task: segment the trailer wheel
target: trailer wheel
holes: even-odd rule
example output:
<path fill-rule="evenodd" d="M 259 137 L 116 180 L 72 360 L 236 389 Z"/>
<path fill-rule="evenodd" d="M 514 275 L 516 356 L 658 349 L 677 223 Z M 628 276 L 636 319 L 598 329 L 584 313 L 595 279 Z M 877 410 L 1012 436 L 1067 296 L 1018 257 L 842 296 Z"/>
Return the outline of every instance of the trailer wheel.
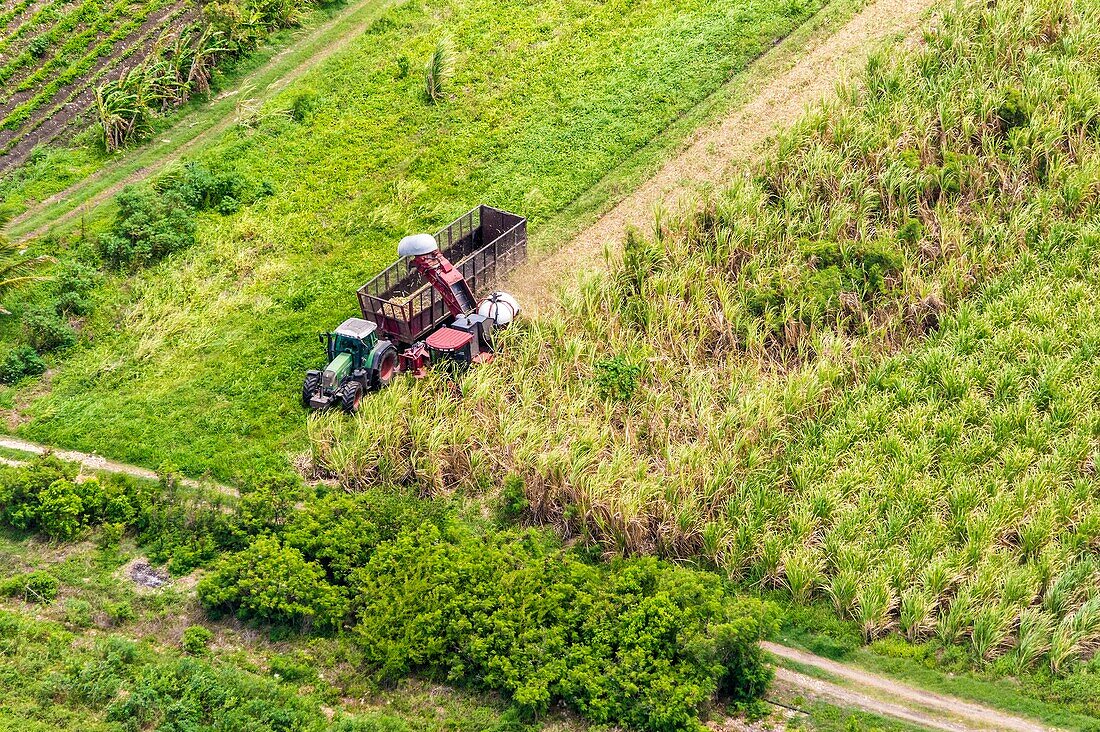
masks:
<path fill-rule="evenodd" d="M 374 390 L 380 390 L 390 385 L 397 374 L 399 361 L 397 349 L 390 342 L 383 342 L 378 345 L 372 355 L 371 363 L 374 365 L 372 369 L 372 382 Z"/>
<path fill-rule="evenodd" d="M 309 407 L 312 396 L 317 393 L 321 385 L 321 379 L 320 375 L 311 373 L 306 376 L 303 383 L 302 394 L 302 402 L 304 407 Z"/>
<path fill-rule="evenodd" d="M 355 414 L 358 410 L 362 400 L 363 391 L 361 385 L 355 381 L 350 381 L 342 388 L 341 399 L 342 407 L 345 412 L 349 414 Z"/>

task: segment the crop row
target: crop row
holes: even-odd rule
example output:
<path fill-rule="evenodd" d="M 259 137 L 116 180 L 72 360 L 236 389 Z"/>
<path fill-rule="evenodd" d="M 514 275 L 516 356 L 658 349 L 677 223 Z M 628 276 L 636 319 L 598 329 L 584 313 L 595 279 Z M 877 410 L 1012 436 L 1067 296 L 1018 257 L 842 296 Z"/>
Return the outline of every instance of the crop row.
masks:
<path fill-rule="evenodd" d="M 86 75 L 100 59 L 111 54 L 117 44 L 133 37 L 151 15 L 160 11 L 164 6 L 169 4 L 172 0 L 159 0 L 144 7 L 148 15 L 135 18 L 118 26 L 112 33 L 59 73 L 55 71 L 50 81 L 39 89 L 35 95 L 11 110 L 7 117 L 0 120 L 0 129 L 17 129 L 22 125 L 43 105 L 49 102 L 58 91 Z M 19 90 L 30 89 L 45 78 L 32 76 L 19 85 Z M 148 34 L 134 40 L 136 44 L 140 44 Z M 182 12 L 181 8 L 176 11 L 177 15 Z M 171 16 L 165 21 L 171 22 Z"/>
<path fill-rule="evenodd" d="M 128 26 L 130 30 L 140 25 L 148 6 L 144 6 L 136 18 L 130 20 L 132 0 L 121 0 L 101 14 L 91 9 L 94 5 L 85 5 L 85 9 L 66 20 L 83 21 L 85 27 L 81 30 L 76 25 L 60 24 L 47 36 L 52 47 L 57 47 L 56 52 L 49 58 L 35 67 L 17 84 L 10 84 L 12 92 L 27 91 L 42 83 L 77 54 L 84 54 L 90 44 L 96 44 L 97 39 L 106 34 L 112 37 L 116 35 L 113 31 L 120 25 Z M 29 48 L 0 70 L 0 80 L 10 82 L 15 73 L 24 68 L 29 68 L 41 59 Z"/>
<path fill-rule="evenodd" d="M 70 14 L 76 12 L 73 8 L 72 0 L 66 0 L 66 2 L 58 3 L 44 2 L 34 13 L 31 17 L 17 27 L 15 31 L 0 38 L 0 54 L 6 52 L 15 41 L 28 36 L 52 22 L 66 18 Z"/>
<path fill-rule="evenodd" d="M 949 644 L 965 642 L 982 661 L 1003 657 L 1023 669 L 1044 660 L 1060 671 L 1100 641 L 1100 571 L 1085 558 L 1100 536 L 1100 517 L 1090 505 L 1098 381 L 1090 363 L 1099 339 L 1095 232 L 1082 227 L 1100 207 L 1100 100 L 1094 59 L 1100 51 L 1100 20 L 1082 3 L 1012 1 L 952 10 L 918 48 L 874 60 L 836 102 L 811 112 L 748 177 L 681 216 L 660 215 L 652 236 L 630 235 L 612 273 L 587 279 L 570 294 L 563 313 L 539 318 L 506 335 L 506 358 L 465 377 L 461 403 L 428 384 L 401 385 L 368 401 L 357 423 L 322 416 L 311 423 L 315 462 L 352 486 L 415 477 L 426 489 L 481 488 L 510 474 L 524 483 L 530 516 L 617 554 L 654 553 L 704 562 L 747 584 L 783 589 L 797 602 L 825 601 L 860 623 L 868 640 L 890 630 Z"/>
<path fill-rule="evenodd" d="M 28 9 L 36 0 L 20 0 L 9 10 L 0 14 L 0 31 L 7 31 L 12 21 Z M 12 35 L 5 35 L 5 43 L 9 40 Z"/>
<path fill-rule="evenodd" d="M 35 40 L 42 44 L 42 55 L 48 50 L 60 44 L 67 46 L 71 40 L 73 32 L 86 22 L 100 20 L 101 4 L 98 0 L 85 0 L 81 5 L 65 15 L 45 33 L 37 36 Z M 32 68 L 41 56 L 36 48 L 27 47 L 20 53 L 0 67 L 0 83 L 8 84 L 24 68 Z M 115 13 L 126 7 L 128 3 L 124 0 L 114 6 Z"/>

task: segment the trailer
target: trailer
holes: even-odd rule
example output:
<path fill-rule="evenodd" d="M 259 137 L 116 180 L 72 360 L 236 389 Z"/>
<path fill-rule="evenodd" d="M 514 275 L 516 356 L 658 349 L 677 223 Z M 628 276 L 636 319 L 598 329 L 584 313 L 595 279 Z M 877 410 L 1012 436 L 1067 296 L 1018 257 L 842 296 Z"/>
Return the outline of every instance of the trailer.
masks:
<path fill-rule="evenodd" d="M 434 235 L 440 251 L 462 276 L 477 300 L 490 293 L 496 279 L 514 269 L 526 260 L 527 250 L 526 218 L 485 205 L 479 205 Z M 422 340 L 453 317 L 442 293 L 422 276 L 413 265 L 411 257 L 404 257 L 358 289 L 357 294 L 363 318 L 376 324 L 380 334 L 395 343 L 409 346 Z"/>

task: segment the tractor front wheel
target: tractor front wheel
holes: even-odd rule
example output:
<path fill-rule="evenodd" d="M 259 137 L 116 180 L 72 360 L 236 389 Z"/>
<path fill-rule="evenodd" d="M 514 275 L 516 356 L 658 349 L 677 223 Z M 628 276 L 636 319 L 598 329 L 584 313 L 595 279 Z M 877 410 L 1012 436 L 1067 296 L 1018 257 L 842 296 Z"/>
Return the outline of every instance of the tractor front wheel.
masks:
<path fill-rule="evenodd" d="M 319 391 L 321 384 L 321 377 L 317 374 L 308 374 L 304 379 L 302 391 L 302 401 L 304 407 L 310 407 L 311 398 Z"/>
<path fill-rule="evenodd" d="M 362 400 L 362 387 L 357 381 L 350 381 L 343 387 L 341 397 L 342 407 L 347 414 L 354 414 L 357 412 Z"/>

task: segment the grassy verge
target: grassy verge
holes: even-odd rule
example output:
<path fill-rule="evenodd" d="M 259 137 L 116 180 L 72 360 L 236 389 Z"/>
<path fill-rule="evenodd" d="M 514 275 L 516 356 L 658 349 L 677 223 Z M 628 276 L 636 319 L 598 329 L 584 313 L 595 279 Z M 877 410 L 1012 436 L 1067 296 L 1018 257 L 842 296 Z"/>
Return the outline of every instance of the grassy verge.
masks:
<path fill-rule="evenodd" d="M 0 446 L 0 457 L 22 461 L 32 459 L 36 456 L 32 453 L 24 451 L 6 447 L 7 446 Z"/>
<path fill-rule="evenodd" d="M 1100 722 L 1089 707 L 1090 688 L 1079 678 L 1075 681 L 1079 689 L 1078 699 L 1072 699 L 1067 695 L 1056 696 L 1043 689 L 1040 684 L 1032 682 L 1022 687 L 1018 681 L 992 675 L 984 679 L 966 667 L 954 673 L 935 663 L 927 664 L 892 655 L 883 655 L 881 647 L 855 650 L 838 659 L 849 665 L 922 689 L 981 704 L 1030 719 L 1057 729 L 1087 732 L 1097 729 Z M 773 658 L 776 665 L 796 671 L 810 677 L 848 687 L 865 694 L 867 690 L 817 667 L 781 658 Z M 783 636 L 783 643 L 795 647 L 803 647 Z M 884 695 L 871 692 L 870 697 L 879 696 L 889 701 Z M 910 650 L 905 654 L 911 657 L 914 653 Z"/>
<path fill-rule="evenodd" d="M 191 474 L 209 472 L 225 480 L 260 468 L 287 467 L 287 456 L 305 448 L 303 416 L 295 398 L 300 374 L 318 360 L 314 333 L 354 312 L 353 288 L 390 260 L 394 238 L 412 229 L 430 229 L 482 199 L 529 214 L 536 232 L 607 174 L 696 107 L 771 45 L 817 11 L 820 3 L 796 3 L 779 8 L 687 2 L 673 7 L 648 3 L 621 9 L 569 2 L 531 14 L 472 1 L 401 7 L 387 13 L 350 46 L 213 144 L 200 156 L 205 163 L 270 183 L 276 195 L 233 216 L 203 216 L 194 250 L 146 273 L 105 284 L 97 314 L 85 326 L 96 342 L 72 355 L 52 381 L 51 393 L 24 411 L 32 418 L 20 431 L 51 444 L 91 448 L 142 465 L 170 460 Z M 456 51 L 449 96 L 437 105 L 424 101 L 420 66 L 443 33 Z M 285 110 L 304 93 L 317 103 L 309 119 L 291 120 Z M 488 36 L 480 32 L 486 20 L 506 11 L 516 20 Z"/>

